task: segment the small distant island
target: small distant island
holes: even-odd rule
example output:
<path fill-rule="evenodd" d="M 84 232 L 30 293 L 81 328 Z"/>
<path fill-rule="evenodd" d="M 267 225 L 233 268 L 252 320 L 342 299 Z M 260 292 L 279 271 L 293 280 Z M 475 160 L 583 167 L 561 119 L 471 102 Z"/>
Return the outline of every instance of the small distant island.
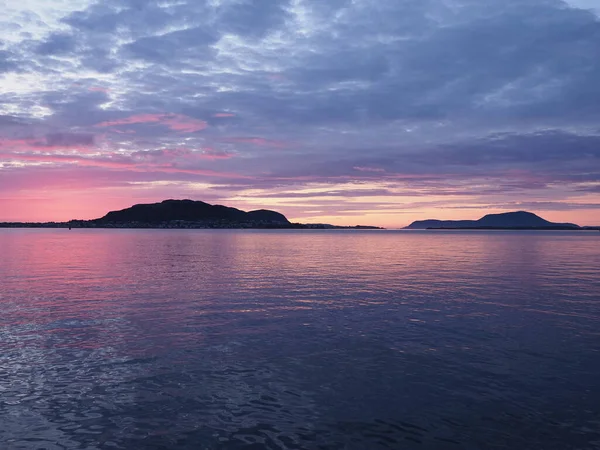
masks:
<path fill-rule="evenodd" d="M 459 229 L 466 230 L 600 230 L 600 227 L 584 227 L 571 223 L 554 223 L 546 220 L 533 213 L 524 211 L 511 212 L 487 215 L 477 220 L 447 220 L 447 221 L 432 219 L 415 221 L 404 229 L 414 229 L 455 230 Z"/>
<path fill-rule="evenodd" d="M 187 200 L 176 200 L 170 199 L 159 203 L 145 204 L 137 204 L 122 210 L 110 212 L 101 218 L 89 220 L 73 220 L 66 222 L 43 222 L 39 223 L 17 222 L 8 222 L 0 223 L 0 228 L 152 228 L 185 229 L 255 228 L 264 229 L 382 229 L 379 227 L 358 225 L 354 226 L 338 226 L 326 224 L 310 224 L 292 223 L 282 214 L 275 211 L 263 209 L 246 212 L 238 209 L 221 205 L 212 205 L 201 201 Z"/>

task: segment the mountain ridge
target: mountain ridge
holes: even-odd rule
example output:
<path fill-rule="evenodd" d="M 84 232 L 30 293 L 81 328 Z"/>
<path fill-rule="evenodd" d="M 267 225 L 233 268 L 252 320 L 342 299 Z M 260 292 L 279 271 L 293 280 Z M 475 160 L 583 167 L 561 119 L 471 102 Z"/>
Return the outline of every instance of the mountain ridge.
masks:
<path fill-rule="evenodd" d="M 137 204 L 121 210 L 111 211 L 101 218 L 89 221 L 96 224 L 114 224 L 133 223 L 155 225 L 171 222 L 199 222 L 217 224 L 241 224 L 290 225 L 289 221 L 283 214 L 270 210 L 262 209 L 245 212 L 236 208 L 219 205 L 212 205 L 202 201 L 196 201 L 187 199 L 181 200 L 168 199 L 158 203 Z"/>
<path fill-rule="evenodd" d="M 580 229 L 580 226 L 572 223 L 556 223 L 548 221 L 533 213 L 526 211 L 515 211 L 495 214 L 488 214 L 476 220 L 445 220 L 431 219 L 416 221 L 404 228 L 406 229 L 509 229 Z"/>

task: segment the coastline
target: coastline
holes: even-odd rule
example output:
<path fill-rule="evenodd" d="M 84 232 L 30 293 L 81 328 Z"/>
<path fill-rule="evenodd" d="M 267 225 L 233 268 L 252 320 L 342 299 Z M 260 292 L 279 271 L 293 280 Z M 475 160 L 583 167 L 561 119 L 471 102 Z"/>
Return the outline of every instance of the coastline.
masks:
<path fill-rule="evenodd" d="M 386 229 L 381 227 L 357 225 L 355 226 L 339 226 L 324 224 L 309 224 L 293 223 L 285 224 L 263 223 L 238 223 L 216 222 L 188 222 L 176 221 L 156 224 L 136 222 L 118 223 L 96 223 L 85 221 L 74 221 L 70 222 L 41 222 L 37 223 L 33 222 L 0 222 L 0 228 L 29 228 L 62 229 L 281 229 L 285 230 L 289 229 L 326 230 L 381 230 Z"/>

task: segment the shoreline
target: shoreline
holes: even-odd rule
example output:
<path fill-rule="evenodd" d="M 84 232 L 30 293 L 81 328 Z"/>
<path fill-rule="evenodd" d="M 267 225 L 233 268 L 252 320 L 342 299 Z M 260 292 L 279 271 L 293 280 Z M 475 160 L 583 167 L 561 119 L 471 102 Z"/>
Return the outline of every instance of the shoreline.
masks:
<path fill-rule="evenodd" d="M 0 229 L 20 229 L 24 228 L 31 229 L 259 229 L 304 230 L 385 230 L 381 227 L 359 225 L 353 226 L 341 226 L 317 224 L 298 224 L 294 223 L 286 224 L 259 224 L 243 223 L 239 224 L 223 223 L 214 223 L 210 224 L 202 223 L 167 223 L 157 224 L 135 223 L 108 223 L 104 224 L 86 223 L 52 222 L 37 223 L 15 222 L 0 222 Z"/>

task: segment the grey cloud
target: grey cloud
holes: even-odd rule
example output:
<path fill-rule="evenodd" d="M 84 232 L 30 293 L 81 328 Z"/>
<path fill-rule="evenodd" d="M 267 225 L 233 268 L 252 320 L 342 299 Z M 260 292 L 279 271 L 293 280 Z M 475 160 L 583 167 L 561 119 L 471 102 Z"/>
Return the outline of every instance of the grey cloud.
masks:
<path fill-rule="evenodd" d="M 316 80 L 322 84 L 337 83 L 354 80 L 361 81 L 370 81 L 374 82 L 384 77 L 390 70 L 390 61 L 384 53 L 375 51 L 370 53 L 365 52 L 364 49 L 354 48 L 347 49 L 341 49 L 332 54 L 324 54 L 309 60 L 301 67 L 294 69 L 289 75 L 292 80 L 308 84 L 304 87 L 307 88 Z"/>
<path fill-rule="evenodd" d="M 600 23 L 588 12 L 566 8 L 558 1 L 469 2 L 468 7 L 453 9 L 436 0 L 380 2 L 376 9 L 371 2 L 340 2 L 326 8 L 319 2 L 307 0 L 299 4 L 311 12 L 314 20 L 335 12 L 334 19 L 302 41 L 288 33 L 289 47 L 274 55 L 259 47 L 251 57 L 280 63 L 285 81 L 279 85 L 257 77 L 253 69 L 237 76 L 210 73 L 225 61 L 215 63 L 213 46 L 224 32 L 263 37 L 271 30 L 284 27 L 293 32 L 292 9 L 286 2 L 262 1 L 237 3 L 225 2 L 215 10 L 203 2 L 167 4 L 125 2 L 125 7 L 95 6 L 85 12 L 73 14 L 66 22 L 86 33 L 91 42 L 113 40 L 116 35 L 128 36 L 134 40 L 121 48 L 121 59 L 131 56 L 177 68 L 188 62 L 206 69 L 205 80 L 198 79 L 205 86 L 223 83 L 223 77 L 229 77 L 234 90 L 208 93 L 203 102 L 248 112 L 247 116 L 305 124 L 329 123 L 355 123 L 397 119 L 430 120 L 470 116 L 474 118 L 551 117 L 562 115 L 561 108 L 568 107 L 571 114 L 599 114 L 600 89 L 595 81 L 600 75 L 600 65 L 593 49 L 599 46 Z M 181 96 L 171 96 L 172 91 L 181 91 L 186 79 L 170 71 L 171 83 L 161 85 L 165 100 L 177 105 Z M 86 56 L 83 63 L 106 71 L 115 70 L 120 62 L 108 60 L 105 47 L 100 57 Z M 240 55 L 229 55 L 235 61 L 243 62 Z M 171 26 L 179 30 L 164 33 Z M 139 77 L 152 75 L 144 71 Z"/>
<path fill-rule="evenodd" d="M 50 92 L 45 93 L 43 97 L 44 104 L 48 105 L 54 111 L 57 118 L 65 127 L 82 126 L 90 126 L 108 119 L 113 116 L 111 112 L 101 109 L 100 105 L 107 101 L 108 97 L 105 92 L 97 91 L 90 91 L 88 87 L 78 88 L 68 84 L 62 91 Z"/>
<path fill-rule="evenodd" d="M 318 193 L 312 192 L 310 193 L 294 192 L 257 193 L 254 197 L 261 198 L 276 198 L 297 199 L 323 197 L 333 197 L 348 198 L 368 196 L 397 196 L 398 194 L 388 189 L 359 189 L 335 190 L 335 187 L 332 187 L 332 190 L 319 191 Z M 250 198 L 254 196 L 246 195 L 243 197 Z"/>
<path fill-rule="evenodd" d="M 84 11 L 76 12 L 65 18 L 64 22 L 85 35 L 90 42 L 105 47 L 109 41 L 112 46 L 121 44 L 125 41 L 131 41 L 123 46 L 124 56 L 128 55 L 158 63 L 167 63 L 183 58 L 206 58 L 208 50 L 206 47 L 216 42 L 222 34 L 231 33 L 246 37 L 260 38 L 272 30 L 283 25 L 289 14 L 288 1 L 248 0 L 240 2 L 226 1 L 215 4 L 204 1 L 185 2 L 128 1 L 109 1 L 94 5 Z"/>
<path fill-rule="evenodd" d="M 552 181 L 594 181 L 600 178 L 600 135 L 581 135 L 551 130 L 547 131 L 522 134 L 510 133 L 494 134 L 479 138 L 460 141 L 450 144 L 429 146 L 405 147 L 400 142 L 397 146 L 383 145 L 372 145 L 368 147 L 347 147 L 344 155 L 334 161 L 331 156 L 340 152 L 327 151 L 321 157 L 316 156 L 308 162 L 297 161 L 289 175 L 296 176 L 306 175 L 311 173 L 335 176 L 351 176 L 367 178 L 384 178 L 398 174 L 443 176 L 449 179 L 483 175 L 494 176 L 509 176 L 512 169 L 518 169 L 538 176 L 529 186 L 542 185 Z M 356 167 L 374 168 L 378 170 L 357 171 Z"/>
<path fill-rule="evenodd" d="M 64 18 L 63 22 L 82 32 L 95 33 L 114 33 L 117 29 L 119 21 L 119 17 L 116 9 L 114 9 L 102 2 L 92 6 L 84 11 L 77 11 Z"/>
<path fill-rule="evenodd" d="M 125 46 L 125 52 L 130 54 L 135 57 L 158 63 L 167 63 L 173 60 L 178 60 L 188 58 L 193 58 L 197 63 L 212 56 L 214 52 L 209 46 L 219 40 L 215 34 L 208 31 L 203 27 L 197 27 L 189 29 L 171 32 L 164 35 L 158 36 L 145 37 Z"/>
<path fill-rule="evenodd" d="M 515 167 L 528 168 L 540 174 L 546 175 L 550 178 L 587 175 L 600 180 L 600 136 L 596 135 L 584 136 L 553 131 L 548 131 L 522 135 L 512 134 L 493 136 L 475 141 L 446 147 L 427 153 L 429 162 L 433 161 L 437 164 L 471 166 L 483 166 L 489 168 L 506 168 Z M 414 155 L 413 158 L 426 163 L 425 155 Z"/>
<path fill-rule="evenodd" d="M 241 2 L 224 2 L 219 11 L 218 27 L 225 33 L 230 33 L 248 37 L 258 38 L 263 37 L 269 32 L 281 26 L 290 15 L 289 9 L 290 1 L 284 0 L 276 2 L 271 0 L 245 0 Z"/>
<path fill-rule="evenodd" d="M 46 146 L 62 146 L 66 147 L 77 146 L 89 146 L 94 145 L 94 135 L 90 134 L 57 133 L 55 133 L 46 135 Z"/>
<path fill-rule="evenodd" d="M 81 52 L 81 63 L 83 66 L 101 73 L 108 73 L 113 72 L 119 68 L 122 64 L 122 62 L 112 56 L 110 49 L 95 47 L 97 48 L 89 48 Z"/>
<path fill-rule="evenodd" d="M 327 53 L 299 60 L 300 72 L 294 67 L 288 71 L 302 74 L 304 67 L 336 66 L 343 56 L 337 50 L 354 41 L 364 60 L 372 53 L 386 55 L 392 74 L 367 87 L 335 91 L 324 97 L 318 97 L 317 110 L 312 116 L 315 121 L 328 117 L 356 121 L 360 116 L 355 113 L 361 107 L 370 118 L 394 118 L 437 119 L 446 117 L 485 114 L 491 116 L 518 115 L 522 117 L 565 115 L 557 103 L 569 104 L 569 112 L 583 106 L 589 112 L 598 113 L 597 77 L 600 65 L 592 50 L 600 45 L 600 23 L 589 13 L 561 8 L 558 3 L 520 2 L 521 9 L 514 6 L 514 2 L 503 3 L 504 10 L 485 1 L 497 12 L 484 18 L 468 12 L 461 22 L 443 27 L 432 24 L 424 28 L 428 32 L 421 36 L 409 26 L 406 38 L 364 44 L 365 35 L 356 34 L 354 26 L 336 38 L 337 42 L 321 38 L 315 47 L 327 49 Z M 304 69 L 304 84 L 315 88 L 331 82 L 330 74 Z M 413 16 L 407 8 L 402 17 L 421 17 L 426 4 L 431 5 L 435 2 L 423 2 Z M 344 76 L 340 81 L 360 73 L 360 55 L 351 59 L 357 62 L 357 69 Z M 576 92 L 584 88 L 592 98 L 583 99 Z M 331 108 L 333 104 L 344 104 L 351 107 Z"/>
<path fill-rule="evenodd" d="M 0 73 L 12 71 L 17 70 L 19 66 L 18 65 L 15 60 L 15 55 L 11 52 L 4 50 L 0 50 Z"/>
<path fill-rule="evenodd" d="M 405 180 L 415 187 L 432 188 L 446 188 L 453 182 L 468 183 L 477 178 L 486 178 L 493 181 L 496 187 L 489 189 L 487 193 L 509 192 L 514 190 L 543 189 L 554 183 L 569 185 L 585 182 L 600 182 L 600 136 L 582 136 L 573 134 L 553 132 L 540 132 L 525 135 L 511 134 L 493 135 L 473 141 L 465 141 L 450 145 L 408 150 L 395 149 L 391 147 L 374 147 L 366 152 L 355 149 L 349 149 L 346 156 L 338 159 L 332 159 L 332 152 L 324 152 L 321 156 L 315 155 L 310 158 L 286 158 L 287 164 L 279 166 L 271 175 L 275 177 L 297 179 L 312 177 L 316 180 L 326 180 L 330 178 L 342 178 L 348 180 Z M 356 167 L 385 168 L 385 172 L 377 171 L 357 171 Z"/>
<path fill-rule="evenodd" d="M 76 47 L 76 38 L 70 34 L 58 33 L 54 33 L 46 40 L 37 46 L 36 51 L 38 54 L 45 55 L 58 55 L 72 53 Z"/>
<path fill-rule="evenodd" d="M 162 2 L 151 0 L 138 1 L 134 0 L 108 0 L 91 5 L 87 10 L 75 12 L 62 20 L 67 24 L 81 31 L 94 35 L 116 35 L 123 38 L 135 39 L 144 36 L 148 36 L 173 26 L 181 26 L 192 23 L 195 17 L 203 17 L 200 13 L 206 11 L 206 2 L 202 0 L 190 2 Z"/>
<path fill-rule="evenodd" d="M 597 183 L 599 184 L 591 185 L 587 185 L 580 187 L 577 188 L 576 191 L 581 192 L 596 193 L 600 193 L 600 182 Z"/>
<path fill-rule="evenodd" d="M 0 115 L 0 127 L 11 127 L 18 126 L 20 127 L 29 125 L 29 122 L 18 117 L 9 115 Z"/>

